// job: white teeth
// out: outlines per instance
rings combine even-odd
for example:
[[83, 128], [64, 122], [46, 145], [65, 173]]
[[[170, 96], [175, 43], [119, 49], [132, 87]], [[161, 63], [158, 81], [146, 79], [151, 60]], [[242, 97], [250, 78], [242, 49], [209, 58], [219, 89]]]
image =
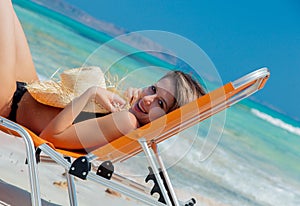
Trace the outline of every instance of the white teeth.
[[142, 101], [139, 101], [138, 104], [139, 109], [144, 113], [146, 113], [146, 112], [143, 108], [142, 106], [141, 108], [140, 102]]

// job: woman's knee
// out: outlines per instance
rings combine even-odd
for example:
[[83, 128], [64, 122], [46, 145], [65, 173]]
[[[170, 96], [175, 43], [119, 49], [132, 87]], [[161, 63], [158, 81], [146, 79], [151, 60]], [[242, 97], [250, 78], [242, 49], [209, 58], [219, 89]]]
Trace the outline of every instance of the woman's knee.
[[10, 107], [13, 96], [16, 89], [16, 82], [13, 83], [15, 84], [10, 84], [3, 86], [1, 86], [0, 93], [1, 98], [0, 99], [0, 115], [5, 117], [8, 116], [8, 115], [10, 111]]

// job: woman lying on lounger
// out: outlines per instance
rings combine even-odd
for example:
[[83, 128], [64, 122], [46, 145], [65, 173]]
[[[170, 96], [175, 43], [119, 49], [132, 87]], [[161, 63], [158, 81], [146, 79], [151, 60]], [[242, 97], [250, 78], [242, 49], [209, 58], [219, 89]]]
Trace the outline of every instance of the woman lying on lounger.
[[[0, 75], [1, 79], [0, 94], [0, 115], [8, 118], [28, 128], [45, 139], [51, 142], [58, 148], [73, 149], [79, 149], [97, 146], [101, 146], [161, 116], [201, 96], [205, 93], [201, 85], [192, 79], [191, 76], [179, 71], [174, 71], [169, 73], [163, 77], [156, 83], [144, 89], [129, 89], [126, 95], [126, 99], [132, 102], [130, 108], [126, 110], [120, 110], [127, 102], [116, 94], [98, 86], [91, 86], [79, 96], [75, 98], [63, 108], [53, 107], [39, 102], [27, 91], [26, 84], [39, 81], [34, 66], [27, 41], [19, 21], [14, 11], [11, 0], [1, 0], [0, 7]], [[109, 113], [103, 116], [77, 122], [73, 122], [90, 101], [96, 102], [103, 106]], [[85, 137], [83, 145], [79, 137]], [[95, 132], [95, 128], [99, 128], [101, 132]]]

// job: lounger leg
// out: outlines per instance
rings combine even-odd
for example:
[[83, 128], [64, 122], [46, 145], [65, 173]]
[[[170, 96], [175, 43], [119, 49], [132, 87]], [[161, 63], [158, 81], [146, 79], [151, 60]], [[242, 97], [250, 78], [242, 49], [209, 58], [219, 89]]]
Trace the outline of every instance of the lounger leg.
[[159, 170], [153, 157], [153, 154], [151, 154], [150, 150], [148, 147], [147, 142], [145, 138], [140, 138], [139, 141], [146, 156], [149, 164], [153, 170], [153, 172], [154, 174], [160, 189], [161, 189], [162, 194], [167, 205], [173, 206], [172, 205], [172, 203], [169, 197], [165, 187], [164, 186], [163, 180], [161, 178], [159, 174]]
[[[35, 157], [35, 152], [33, 144], [27, 143], [26, 146], [29, 172], [30, 177], [31, 195], [31, 201], [33, 206], [39, 206], [41, 205], [40, 188], [39, 182], [38, 180], [37, 165]], [[29, 136], [28, 138], [30, 138]]]
[[32, 140], [30, 136], [27, 131], [20, 126], [4, 118], [0, 117], [0, 124], [4, 125], [4, 126], [13, 130], [17, 132], [23, 139], [25, 143], [26, 148], [27, 160], [28, 162], [29, 176], [31, 191], [31, 205], [34, 206], [41, 206], [40, 187], [38, 179], [37, 166], [35, 155], [35, 148]]
[[[70, 204], [70, 206], [76, 206], [78, 205], [76, 193], [76, 189], [74, 181], [74, 176], [69, 174], [69, 171], [66, 169], [65, 168], [66, 180], [67, 178], [68, 192]], [[65, 157], [65, 159], [67, 159], [70, 163], [71, 161], [70, 157]]]
[[154, 153], [155, 153], [156, 159], [161, 169], [167, 185], [171, 196], [174, 203], [177, 206], [179, 205], [179, 203], [174, 190], [169, 177], [165, 167], [162, 160], [161, 156], [159, 154], [158, 148], [156, 142], [153, 141], [151, 147]]

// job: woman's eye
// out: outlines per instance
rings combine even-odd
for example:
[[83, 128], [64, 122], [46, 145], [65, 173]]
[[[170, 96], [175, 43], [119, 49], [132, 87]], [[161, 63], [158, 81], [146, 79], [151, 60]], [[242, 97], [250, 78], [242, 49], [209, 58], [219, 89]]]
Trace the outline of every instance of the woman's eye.
[[156, 93], [156, 87], [155, 86], [151, 86], [151, 91], [152, 89], [153, 93]]
[[163, 108], [163, 101], [162, 100], [158, 100], [158, 103], [161, 108]]

